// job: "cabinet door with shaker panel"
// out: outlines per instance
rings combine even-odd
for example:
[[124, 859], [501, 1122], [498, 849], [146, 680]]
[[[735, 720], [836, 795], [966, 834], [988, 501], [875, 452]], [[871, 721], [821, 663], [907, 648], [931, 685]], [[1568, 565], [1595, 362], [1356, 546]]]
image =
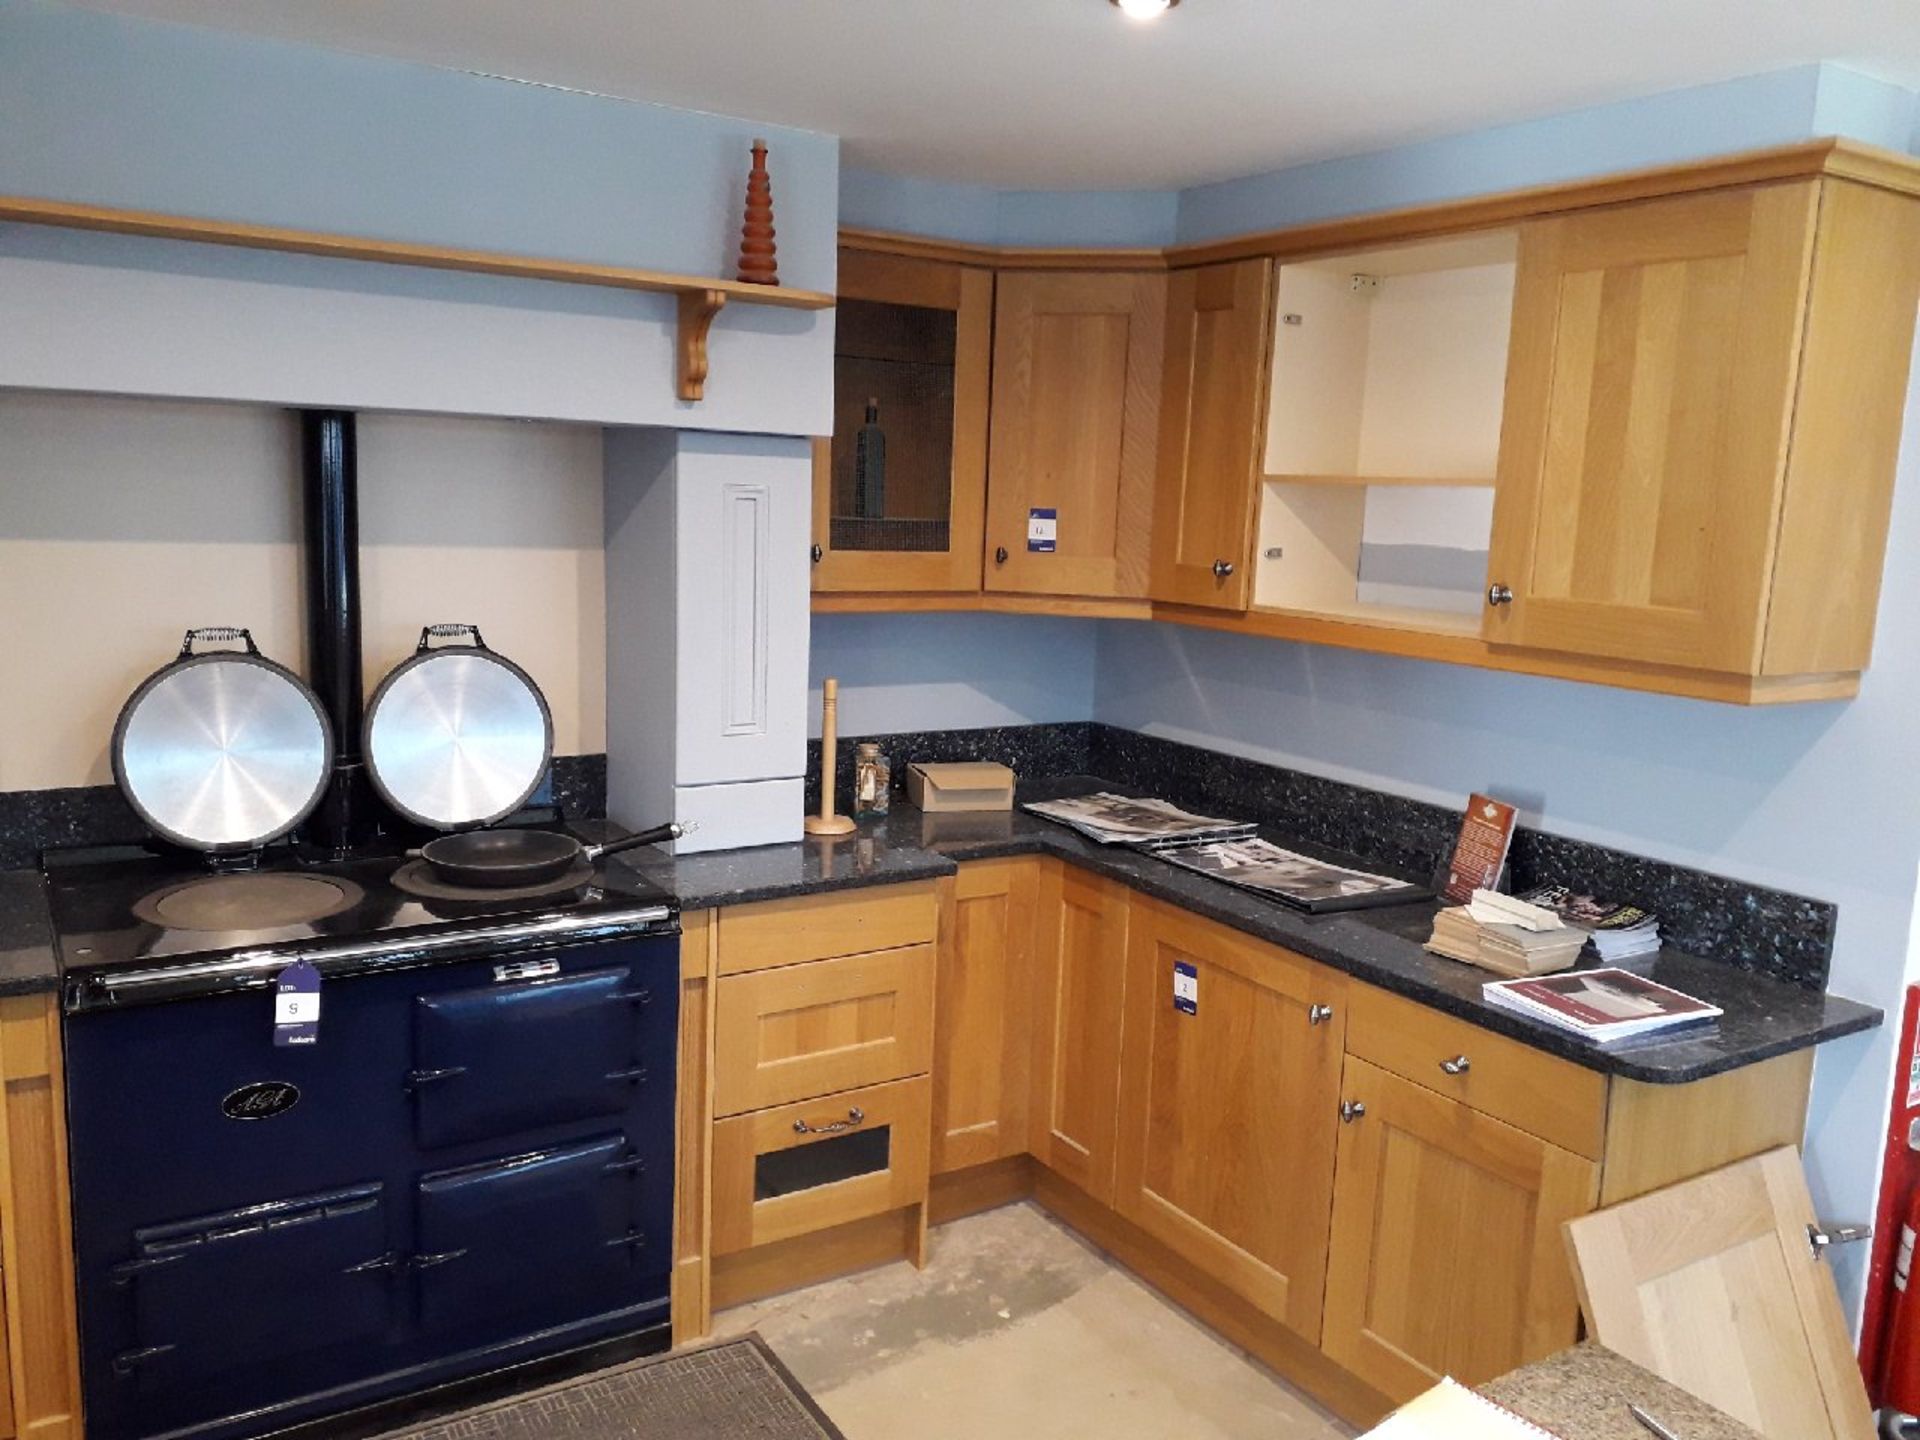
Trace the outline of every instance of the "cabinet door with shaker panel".
[[945, 261], [884, 253], [845, 243], [840, 249], [833, 437], [816, 442], [813, 527], [813, 587], [816, 592], [973, 592], [980, 587], [982, 523], [986, 477], [988, 392], [994, 280], [990, 269]]

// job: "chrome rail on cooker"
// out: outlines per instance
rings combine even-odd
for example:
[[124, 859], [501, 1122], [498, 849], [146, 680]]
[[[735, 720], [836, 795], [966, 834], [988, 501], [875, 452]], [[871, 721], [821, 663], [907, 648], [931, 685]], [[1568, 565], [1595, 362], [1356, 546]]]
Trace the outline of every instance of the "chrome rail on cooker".
[[66, 1007], [70, 1012], [197, 995], [267, 988], [288, 965], [304, 958], [325, 976], [357, 973], [474, 955], [510, 953], [557, 943], [575, 944], [649, 933], [673, 933], [662, 924], [675, 918], [671, 907], [656, 905], [587, 915], [562, 914], [486, 927], [468, 927], [368, 941], [311, 941], [251, 949], [228, 955], [132, 970], [109, 971], [69, 977]]

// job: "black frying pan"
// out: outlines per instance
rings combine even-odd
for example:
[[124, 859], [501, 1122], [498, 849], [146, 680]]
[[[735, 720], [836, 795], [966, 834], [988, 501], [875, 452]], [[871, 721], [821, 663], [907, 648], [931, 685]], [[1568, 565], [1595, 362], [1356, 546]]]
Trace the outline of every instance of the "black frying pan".
[[437, 878], [450, 884], [480, 888], [504, 888], [535, 885], [561, 877], [581, 859], [591, 863], [605, 856], [659, 841], [679, 838], [689, 827], [672, 822], [602, 844], [584, 845], [567, 835], [541, 830], [478, 830], [444, 836], [427, 843], [419, 852]]

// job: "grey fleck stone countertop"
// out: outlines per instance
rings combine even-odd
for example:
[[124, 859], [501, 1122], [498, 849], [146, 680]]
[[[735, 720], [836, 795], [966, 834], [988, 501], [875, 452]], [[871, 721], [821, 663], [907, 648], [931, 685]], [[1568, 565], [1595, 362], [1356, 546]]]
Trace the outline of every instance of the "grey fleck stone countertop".
[[[650, 847], [615, 858], [671, 891], [687, 911], [952, 874], [964, 861], [1027, 854], [1051, 854], [1245, 933], [1281, 945], [1359, 978], [1601, 1072], [1662, 1085], [1694, 1081], [1877, 1026], [1883, 1018], [1878, 1009], [1670, 949], [1662, 951], [1649, 971], [1654, 979], [1723, 1007], [1725, 1015], [1714, 1030], [1691, 1038], [1608, 1053], [1560, 1031], [1486, 1004], [1481, 995], [1489, 974], [1423, 950], [1437, 905], [1427, 902], [1314, 916], [1121, 847], [1099, 846], [1064, 827], [1020, 811], [930, 814], [896, 801], [890, 816], [866, 822], [847, 837], [672, 857]], [[1085, 792], [1105, 784], [1092, 776], [1023, 787], [1021, 795]], [[1309, 852], [1315, 848], [1276, 833], [1278, 841]]]
[[1682, 1440], [1762, 1440], [1757, 1432], [1609, 1350], [1589, 1342], [1513, 1372], [1479, 1388], [1481, 1393], [1550, 1431], [1559, 1440], [1651, 1440], [1649, 1435], [1628, 1412], [1628, 1404], [1638, 1404]]
[[59, 976], [43, 877], [34, 870], [0, 870], [0, 996], [47, 992], [58, 988]]

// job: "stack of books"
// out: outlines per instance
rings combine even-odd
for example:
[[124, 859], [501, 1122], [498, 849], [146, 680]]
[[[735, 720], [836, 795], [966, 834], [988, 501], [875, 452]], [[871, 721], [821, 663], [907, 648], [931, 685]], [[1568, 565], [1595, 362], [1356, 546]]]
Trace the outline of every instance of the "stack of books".
[[1659, 951], [1661, 943], [1658, 916], [1640, 907], [1606, 900], [1587, 894], [1580, 894], [1563, 885], [1545, 885], [1526, 892], [1519, 898], [1533, 905], [1553, 912], [1569, 925], [1587, 934], [1592, 952], [1607, 964]]
[[1701, 1000], [1620, 968], [1602, 968], [1543, 978], [1514, 979], [1489, 983], [1482, 988], [1484, 1001], [1574, 1034], [1599, 1047], [1612, 1047], [1639, 1041], [1672, 1039], [1714, 1026], [1724, 1011]]
[[1538, 976], [1571, 969], [1587, 941], [1586, 933], [1565, 924], [1550, 911], [1490, 891], [1478, 890], [1468, 905], [1445, 908], [1436, 915], [1432, 934], [1426, 945], [1428, 951], [1509, 976]]

